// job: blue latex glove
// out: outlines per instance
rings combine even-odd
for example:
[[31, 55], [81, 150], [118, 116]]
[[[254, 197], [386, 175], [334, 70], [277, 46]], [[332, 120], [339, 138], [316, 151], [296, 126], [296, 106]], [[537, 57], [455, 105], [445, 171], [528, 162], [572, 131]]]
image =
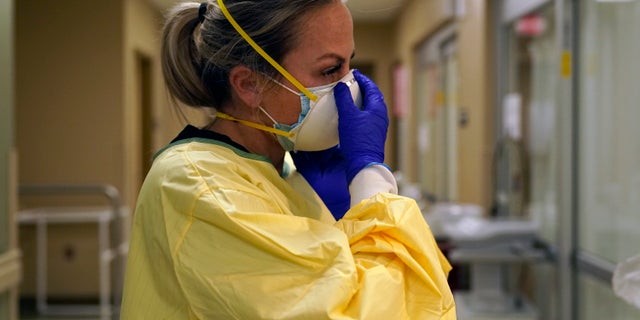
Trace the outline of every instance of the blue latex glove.
[[350, 196], [346, 176], [346, 166], [339, 147], [337, 146], [326, 150], [310, 152], [300, 151], [290, 153], [298, 170], [321, 198], [336, 220], [341, 219], [350, 207]]
[[347, 183], [350, 184], [352, 180], [359, 171], [372, 164], [382, 164], [384, 160], [384, 149], [389, 121], [386, 106], [383, 95], [373, 81], [361, 74], [358, 70], [354, 70], [354, 76], [359, 85], [363, 99], [362, 111], [354, 103], [349, 88], [343, 83], [338, 83], [334, 90], [339, 118], [339, 136], [342, 153], [345, 160]]

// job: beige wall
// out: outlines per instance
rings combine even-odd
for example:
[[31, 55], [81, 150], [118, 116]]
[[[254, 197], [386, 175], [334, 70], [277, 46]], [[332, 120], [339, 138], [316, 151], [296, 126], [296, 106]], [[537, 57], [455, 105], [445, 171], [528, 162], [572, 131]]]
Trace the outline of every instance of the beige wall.
[[20, 154], [20, 183], [109, 183], [122, 190], [124, 185], [123, 166], [123, 130], [122, 53], [122, 6], [117, 1], [93, 1], [71, 0], [58, 1], [36, 0], [21, 0], [16, 2], [17, 11], [16, 64], [16, 96], [17, 144]]
[[[118, 1], [47, 0], [21, 0], [16, 2], [16, 115], [17, 148], [20, 154], [20, 184], [60, 183], [65, 184], [112, 184], [122, 192], [125, 186], [123, 133], [124, 101], [122, 85], [123, 73], [123, 30], [122, 3]], [[96, 252], [84, 248], [97, 248], [95, 227], [86, 225], [80, 230], [75, 227], [55, 227], [50, 230], [49, 255], [52, 276], [68, 283], [64, 284], [50, 283], [51, 293], [69, 296], [76, 294], [92, 294], [97, 287]], [[21, 229], [20, 241], [25, 253], [25, 279], [21, 291], [26, 294], [33, 291], [35, 273], [29, 272], [34, 265], [34, 249], [28, 246], [35, 236], [29, 227]], [[89, 200], [75, 197], [67, 199], [65, 205], [85, 204]], [[27, 205], [33, 198], [21, 197], [21, 205]], [[72, 257], [65, 256], [72, 250]]]
[[[355, 64], [373, 63], [375, 73], [373, 79], [385, 96], [389, 110], [393, 109], [393, 93], [392, 72], [396, 63], [402, 63], [409, 67], [410, 77], [413, 63], [413, 49], [442, 23], [447, 19], [448, 0], [409, 0], [402, 9], [398, 18], [392, 21], [366, 22], [356, 22], [354, 28], [354, 34], [356, 45], [356, 56], [354, 60]], [[393, 133], [396, 129], [393, 116], [390, 112], [391, 120], [386, 148], [386, 162], [395, 170], [400, 168], [401, 164], [399, 160], [409, 162], [408, 173], [410, 177], [416, 174], [415, 168], [417, 160], [413, 157], [399, 157], [404, 159], [398, 159], [397, 155], [393, 155], [399, 143], [406, 143], [410, 145], [415, 145], [415, 136], [411, 135], [403, 141], [397, 141]], [[410, 113], [406, 119], [412, 119]], [[412, 120], [412, 128], [415, 128], [415, 124]]]
[[16, 189], [15, 180], [14, 132], [13, 118], [14, 106], [14, 19], [13, 14], [14, 5], [13, 0], [0, 0], [0, 319], [17, 319], [17, 286], [21, 278], [20, 259], [19, 251], [16, 250], [16, 227], [14, 222]]
[[478, 204], [489, 210], [491, 205], [492, 189], [491, 174], [492, 170], [494, 114], [492, 98], [494, 79], [492, 63], [489, 12], [487, 1], [466, 0], [466, 12], [464, 16], [459, 22], [459, 34], [458, 43], [460, 79], [459, 88], [460, 107], [468, 112], [469, 121], [467, 126], [458, 130], [458, 187], [459, 201]]
[[[394, 59], [393, 51], [389, 49], [393, 40], [393, 22], [365, 22], [363, 23], [354, 23], [354, 39], [356, 47], [355, 51], [356, 53], [353, 63], [357, 65], [370, 64], [374, 67], [374, 72], [371, 76], [385, 97], [389, 108], [391, 108], [392, 85], [390, 76]], [[394, 169], [395, 165], [391, 160], [390, 153], [394, 148], [394, 143], [392, 133], [392, 128], [390, 128], [386, 148], [386, 157], [385, 162]]]
[[[124, 204], [132, 209], [143, 175], [141, 164], [143, 153], [140, 136], [142, 116], [151, 117], [158, 138], [153, 141], [151, 149], [156, 149], [163, 145], [174, 132], [167, 134], [163, 128], [169, 113], [159, 69], [159, 28], [163, 20], [160, 12], [143, 0], [97, 1], [63, 0], [22, 0], [17, 3], [16, 62], [17, 78], [16, 113], [17, 145], [20, 152], [20, 184], [56, 183], [87, 184], [112, 184], [120, 191]], [[50, 293], [59, 296], [95, 296], [97, 292], [97, 231], [93, 225], [51, 227], [48, 248], [50, 255]], [[139, 77], [136, 58], [141, 55], [151, 60], [151, 74], [153, 115], [143, 115], [140, 110], [139, 93]], [[25, 253], [25, 277], [21, 293], [32, 294], [35, 288], [34, 233], [32, 227], [23, 227], [20, 241]], [[64, 205], [96, 204], [102, 197], [88, 198], [65, 198]], [[22, 207], [46, 202], [22, 196], [21, 203]], [[73, 251], [72, 258], [64, 256]]]
[[10, 153], [14, 145], [14, 129], [13, 118], [14, 110], [13, 59], [13, 5], [12, 1], [4, 0], [0, 0], [0, 71], [0, 113], [0, 223], [0, 255], [9, 248], [9, 233], [4, 231], [10, 230], [9, 221], [9, 190], [10, 186], [9, 175], [9, 165]]
[[[165, 123], [165, 119], [170, 116], [168, 106], [166, 94], [161, 76], [160, 63], [160, 32], [163, 21], [162, 15], [145, 0], [128, 0], [124, 2], [125, 8], [124, 13], [125, 31], [124, 66], [125, 76], [122, 83], [122, 89], [124, 93], [124, 109], [122, 121], [124, 125], [124, 133], [122, 142], [124, 146], [123, 168], [126, 179], [123, 192], [133, 203], [137, 197], [137, 193], [142, 183], [145, 172], [142, 172], [141, 164], [144, 158], [150, 161], [153, 153], [167, 143], [170, 129]], [[151, 62], [151, 94], [152, 114], [142, 114], [141, 105], [140, 72], [137, 64], [142, 55]], [[149, 117], [154, 124], [152, 136], [154, 137], [150, 150], [143, 150], [141, 137], [143, 117]]]
[[[490, 206], [491, 188], [490, 174], [491, 170], [493, 115], [491, 98], [492, 86], [492, 79], [489, 48], [487, 9], [484, 1], [466, 0], [466, 12], [462, 17], [454, 18], [451, 8], [452, 2], [447, 0], [409, 0], [399, 14], [395, 30], [395, 59], [407, 67], [412, 85], [415, 81], [415, 49], [446, 23], [456, 19], [458, 31], [458, 66], [459, 82], [458, 87], [459, 107], [467, 111], [470, 119], [468, 126], [458, 129], [458, 201], [479, 204], [486, 208]], [[403, 137], [408, 153], [401, 155], [405, 172], [410, 181], [416, 182], [418, 173], [417, 169], [420, 159], [417, 158], [417, 132], [415, 116], [418, 110], [411, 110], [406, 119], [410, 135]], [[410, 86], [409, 104], [415, 109], [414, 94], [416, 88]]]
[[409, 0], [402, 9], [398, 17], [395, 33], [395, 53], [398, 63], [407, 68], [410, 86], [407, 91], [409, 93], [408, 102], [411, 107], [405, 118], [400, 120], [405, 122], [408, 129], [409, 135], [403, 137], [404, 153], [399, 155], [404, 173], [408, 180], [413, 182], [417, 181], [419, 161], [417, 151], [417, 123], [414, 99], [415, 65], [415, 48], [424, 41], [444, 23], [450, 18], [450, 13], [448, 9], [449, 0]]
[[423, 41], [440, 26], [452, 17], [449, 9], [451, 0], [409, 0], [402, 9], [397, 19], [395, 53], [403, 63], [409, 63], [413, 61], [414, 55], [414, 48]]

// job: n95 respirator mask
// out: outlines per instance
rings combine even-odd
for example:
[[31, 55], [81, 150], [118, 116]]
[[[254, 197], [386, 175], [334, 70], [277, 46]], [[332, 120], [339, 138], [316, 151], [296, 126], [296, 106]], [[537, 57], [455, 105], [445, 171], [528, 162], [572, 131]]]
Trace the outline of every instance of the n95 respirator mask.
[[334, 91], [335, 86], [340, 82], [345, 83], [350, 90], [353, 101], [359, 109], [362, 105], [362, 99], [359, 86], [353, 75], [353, 70], [350, 70], [343, 78], [336, 82], [326, 85], [307, 89], [318, 97], [314, 102], [305, 94], [301, 92], [299, 93], [274, 80], [279, 85], [291, 92], [300, 96], [301, 110], [298, 119], [294, 124], [288, 125], [279, 123], [272, 118], [264, 109], [260, 108], [274, 123], [274, 128], [282, 133], [275, 132], [282, 147], [287, 151], [318, 151], [328, 149], [339, 144], [338, 125], [338, 114]]

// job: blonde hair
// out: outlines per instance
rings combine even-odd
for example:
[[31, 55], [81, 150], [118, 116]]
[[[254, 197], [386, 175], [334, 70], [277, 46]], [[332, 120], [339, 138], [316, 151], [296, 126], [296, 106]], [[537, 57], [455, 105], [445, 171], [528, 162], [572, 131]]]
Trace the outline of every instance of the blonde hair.
[[[201, 3], [189, 2], [178, 4], [169, 11], [163, 31], [161, 61], [165, 83], [172, 97], [188, 106], [219, 108], [230, 96], [229, 73], [234, 66], [244, 65], [256, 71], [277, 79], [281, 78], [277, 71], [256, 52], [249, 45], [235, 30], [226, 19], [215, 1], [208, 3], [206, 12], [201, 23], [199, 13]], [[255, 42], [275, 60], [279, 62], [295, 45], [299, 29], [306, 14], [337, 0], [228, 0], [224, 2], [233, 17]]]

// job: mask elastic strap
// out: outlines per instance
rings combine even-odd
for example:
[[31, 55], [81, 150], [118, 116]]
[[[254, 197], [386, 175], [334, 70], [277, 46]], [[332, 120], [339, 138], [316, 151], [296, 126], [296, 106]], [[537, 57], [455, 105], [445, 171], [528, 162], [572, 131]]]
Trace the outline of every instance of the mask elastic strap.
[[278, 122], [268, 113], [261, 107], [259, 107], [259, 110], [265, 115], [275, 124]]
[[256, 43], [250, 37], [235, 20], [231, 15], [224, 4], [222, 0], [217, 0], [219, 6], [223, 14], [226, 18], [231, 24], [234, 28], [254, 50], [258, 53], [277, 70], [298, 89], [308, 97], [311, 101], [315, 101], [319, 98], [312, 93], [305, 87], [278, 63], [272, 58]]
[[260, 130], [283, 136], [290, 138], [294, 137], [295, 135], [294, 133], [288, 132], [270, 127], [263, 125], [240, 119], [238, 119], [227, 114], [220, 112], [216, 112], [216, 117], [222, 119], [233, 121], [244, 125], [250, 127]]
[[266, 77], [270, 80], [277, 84], [283, 88], [296, 95], [298, 95], [300, 94], [282, 83], [272, 78], [267, 75], [264, 76]]

